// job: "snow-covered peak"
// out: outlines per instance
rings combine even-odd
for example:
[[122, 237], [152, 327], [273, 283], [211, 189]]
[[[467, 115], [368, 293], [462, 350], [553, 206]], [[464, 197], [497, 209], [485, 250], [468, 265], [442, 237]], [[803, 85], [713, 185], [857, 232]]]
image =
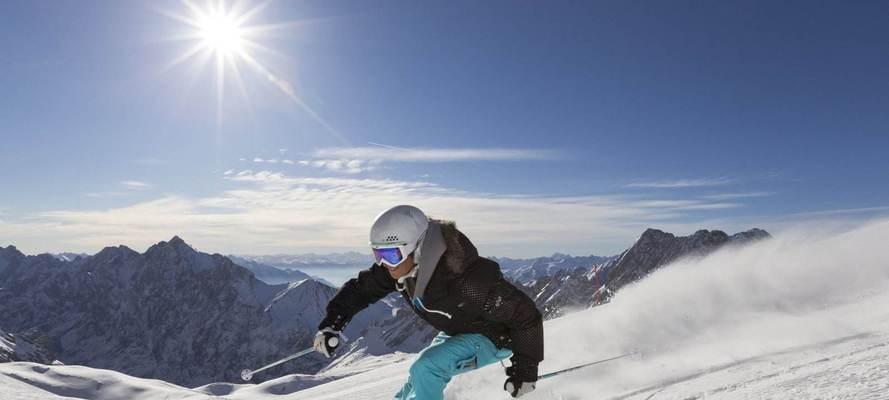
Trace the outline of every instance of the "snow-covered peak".
[[[612, 290], [616, 290], [628, 284], [638, 280], [660, 267], [682, 257], [700, 257], [718, 249], [731, 241], [731, 237], [721, 230], [698, 230], [693, 235], [678, 237], [660, 230], [649, 228], [640, 237], [631, 248], [624, 252], [614, 264], [608, 270], [609, 275], [606, 284]], [[765, 231], [756, 230], [749, 236], [762, 237], [769, 237]], [[744, 232], [735, 236], [741, 238], [745, 238]], [[739, 240], [735, 243], [741, 244], [745, 240]]]
[[333, 285], [316, 277], [311, 276], [301, 271], [294, 269], [284, 269], [265, 264], [252, 260], [229, 254], [228, 258], [238, 265], [248, 269], [253, 272], [257, 279], [269, 284], [276, 284], [298, 282], [307, 279], [315, 279], [331, 286]]
[[84, 253], [77, 253], [66, 252], [62, 253], [54, 253], [50, 255], [61, 261], [69, 262], [73, 262], [79, 259], [84, 259], [89, 257], [91, 255]]
[[597, 264], [607, 261], [610, 257], [602, 257], [593, 255], [587, 256], [573, 256], [561, 253], [555, 253], [549, 257], [540, 257], [529, 259], [516, 259], [491, 257], [499, 263], [504, 274], [507, 278], [522, 285], [528, 286], [532, 286], [539, 280], [548, 277], [554, 276], [565, 271], [571, 271], [578, 268], [588, 269]]
[[289, 254], [267, 255], [239, 255], [239, 257], [282, 268], [298, 268], [308, 265], [366, 265], [373, 260], [369, 253], [362, 253], [352, 252], [321, 254], [310, 253], [304, 254]]
[[[55, 343], [61, 360], [67, 364], [81, 364], [114, 369], [140, 376], [150, 376], [180, 383], [199, 384], [218, 380], [237, 379], [239, 371], [247, 365], [261, 365], [295, 347], [308, 345], [317, 321], [300, 320], [300, 314], [282, 315], [281, 320], [289, 318], [296, 321], [285, 328], [274, 323], [271, 315], [265, 311], [267, 301], [274, 297], [277, 289], [256, 280], [250, 272], [222, 256], [197, 252], [179, 237], [166, 242], [158, 243], [141, 254], [123, 246], [105, 248], [96, 255], [72, 264], [47, 255], [7, 257], [0, 257], [8, 265], [0, 276], [0, 326], [15, 332], [38, 325]], [[310, 359], [303, 365], [294, 364], [276, 372], [311, 372], [323, 366], [323, 361]], [[290, 289], [285, 299], [303, 290]], [[304, 283], [300, 289], [307, 289], [312, 283]]]
[[336, 292], [334, 288], [312, 279], [304, 279], [304, 280], [287, 285], [285, 289], [279, 292], [263, 310], [269, 315], [276, 326], [287, 328], [294, 328], [298, 327], [307, 328], [312, 332], [325, 315], [327, 304]]
[[628, 284], [640, 280], [655, 270], [680, 258], [693, 257], [701, 257], [727, 245], [742, 245], [758, 240], [771, 237], [765, 230], [754, 229], [731, 236], [720, 230], [699, 230], [688, 236], [678, 236], [658, 229], [650, 228], [644, 231], [631, 247], [616, 257], [604, 258], [571, 269], [563, 268], [541, 275], [536, 279], [517, 280], [517, 272], [526, 274], [527, 268], [523, 267], [508, 271], [506, 275], [526, 285], [526, 290], [532, 297], [547, 318], [557, 317], [569, 311], [576, 310], [607, 302], [613, 294]]

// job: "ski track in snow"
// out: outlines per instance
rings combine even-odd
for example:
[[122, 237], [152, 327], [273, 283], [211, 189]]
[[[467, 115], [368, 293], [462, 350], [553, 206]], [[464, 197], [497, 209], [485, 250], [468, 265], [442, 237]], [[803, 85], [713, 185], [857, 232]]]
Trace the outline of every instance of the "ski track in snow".
[[[864, 333], [808, 345], [795, 347], [709, 367], [703, 370], [651, 382], [647, 385], [615, 395], [625, 389], [621, 384], [610, 387], [602, 382], [609, 378], [609, 368], [640, 372], [651, 367], [669, 369], [664, 363], [670, 356], [648, 357], [591, 368], [588, 375], [599, 376], [585, 382], [578, 381], [584, 374], [572, 373], [539, 383], [538, 390], [524, 399], [560, 399], [654, 400], [673, 399], [687, 400], [818, 399], [845, 399], [866, 400], [889, 399], [889, 324], [884, 322], [885, 330], [879, 333]], [[138, 379], [119, 374], [115, 377], [100, 377], [88, 368], [67, 366], [45, 366], [28, 363], [12, 363], [0, 366], [0, 399], [6, 400], [117, 399], [269, 399], [292, 400], [310, 399], [375, 400], [389, 399], [402, 384], [411, 360], [403, 360], [288, 395], [277, 395], [266, 390], [257, 390], [262, 385], [239, 385], [221, 384], [230, 394], [211, 396], [196, 390], [183, 389], [163, 382]], [[500, 384], [502, 373], [498, 367], [488, 367], [476, 373], [485, 375], [480, 382], [468, 378], [472, 376], [458, 377], [448, 392], [447, 399], [508, 399], [505, 394], [490, 387]], [[578, 395], [569, 385], [583, 384], [590, 395]], [[880, 296], [883, 305], [889, 300], [889, 296]], [[569, 388], [563, 391], [559, 386], [567, 383]], [[103, 394], [102, 381], [108, 382]]]
[[[889, 221], [837, 235], [815, 238], [804, 235], [767, 241], [742, 249], [727, 249], [701, 260], [683, 260], [620, 292], [612, 303], [546, 322], [546, 359], [540, 368], [541, 374], [638, 350], [640, 355], [592, 366], [539, 382], [538, 389], [522, 400], [764, 400], [844, 400], [889, 400], [889, 253], [885, 252], [885, 238], [889, 236]], [[0, 364], [0, 400], [21, 400], [75, 398], [102, 400], [219, 399], [303, 400], [312, 399], [376, 400], [391, 399], [406, 377], [413, 355], [399, 354], [361, 359], [326, 371], [317, 376], [287, 376], [257, 385], [215, 384], [189, 390], [161, 381], [134, 378], [116, 372], [73, 366], [46, 366], [28, 363]], [[446, 390], [446, 399], [509, 399], [501, 388], [505, 377], [500, 366], [491, 366], [455, 378]]]
[[612, 397], [608, 400], [649, 400], [678, 398], [687, 399], [719, 399], [724, 400], [747, 399], [811, 399], [818, 398], [841, 399], [889, 399], [889, 336], [856, 335], [851, 337], [829, 342], [713, 367], [701, 372], [663, 382], [619, 396]]

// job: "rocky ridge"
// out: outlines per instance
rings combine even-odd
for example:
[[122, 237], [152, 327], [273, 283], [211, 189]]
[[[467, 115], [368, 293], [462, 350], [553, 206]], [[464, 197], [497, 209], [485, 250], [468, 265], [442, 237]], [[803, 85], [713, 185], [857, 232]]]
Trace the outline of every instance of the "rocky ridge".
[[538, 307], [547, 319], [558, 317], [572, 310], [587, 308], [607, 301], [621, 288], [646, 276], [659, 268], [683, 257], [702, 257], [727, 245], [741, 245], [771, 237], [766, 231], [756, 228], [730, 236], [719, 230], [700, 230], [689, 236], [678, 236], [655, 229], [647, 229], [631, 247], [616, 257], [611, 258], [602, 263], [571, 269], [564, 269], [551, 276], [523, 285], [523, 290], [533, 297]]

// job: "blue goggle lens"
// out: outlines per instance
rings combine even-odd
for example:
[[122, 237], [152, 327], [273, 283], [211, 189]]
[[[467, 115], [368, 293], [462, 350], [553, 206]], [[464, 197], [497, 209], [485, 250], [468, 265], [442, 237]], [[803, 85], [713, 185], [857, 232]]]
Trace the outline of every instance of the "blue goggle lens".
[[376, 262], [379, 263], [384, 260], [389, 264], [394, 266], [398, 264], [403, 261], [404, 257], [400, 248], [396, 247], [394, 248], [377, 248], [373, 249], [373, 252]]

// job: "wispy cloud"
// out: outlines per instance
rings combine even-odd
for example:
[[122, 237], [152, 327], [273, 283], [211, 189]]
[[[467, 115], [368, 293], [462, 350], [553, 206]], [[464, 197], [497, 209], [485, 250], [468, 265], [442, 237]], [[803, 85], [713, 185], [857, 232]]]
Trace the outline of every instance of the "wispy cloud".
[[377, 169], [380, 162], [373, 160], [369, 161], [353, 159], [353, 160], [324, 159], [307, 162], [303, 165], [310, 165], [317, 168], [321, 168], [330, 171], [351, 174], [356, 174]]
[[553, 158], [558, 154], [550, 150], [495, 148], [406, 148], [382, 145], [363, 147], [343, 147], [318, 149], [314, 154], [315, 158], [328, 159], [375, 160], [398, 162], [449, 162], [472, 161], [505, 161], [528, 160], [541, 160]]
[[638, 207], [655, 208], [674, 210], [715, 210], [737, 208], [742, 206], [742, 204], [734, 203], [710, 202], [695, 200], [649, 200], [647, 201], [639, 201], [635, 203]]
[[126, 180], [119, 183], [128, 189], [135, 190], [143, 190], [151, 188], [151, 184], [145, 182], [132, 180]]
[[[292, 160], [265, 159], [257, 157], [252, 160], [256, 163], [279, 163], [291, 165], [309, 166], [337, 173], [356, 174], [376, 170], [384, 163], [397, 162], [425, 162], [432, 163], [482, 161], [492, 162], [500, 161], [541, 160], [551, 159], [559, 156], [555, 151], [549, 150], [516, 149], [502, 148], [405, 148], [373, 143], [373, 146], [357, 147], [339, 147], [325, 148], [314, 151], [309, 159], [296, 161]], [[282, 149], [281, 154], [285, 153], [287, 149]]]
[[294, 163], [290, 160], [280, 160], [277, 158], [266, 159], [258, 157], [257, 157], [252, 160], [255, 163], [262, 163], [275, 164], [282, 163], [287, 164], [291, 164]]
[[723, 193], [708, 195], [703, 196], [703, 198], [711, 200], [729, 200], [749, 198], [767, 197], [772, 196], [776, 193], [772, 192], [768, 192], [761, 191], [757, 192], [733, 193]]
[[627, 247], [640, 232], [650, 226], [685, 226], [689, 232], [701, 227], [694, 220], [713, 210], [740, 206], [736, 204], [698, 200], [641, 200], [623, 196], [567, 196], [499, 195], [459, 190], [430, 182], [346, 177], [297, 177], [278, 172], [246, 170], [224, 176], [233, 188], [218, 194], [199, 198], [167, 196], [125, 207], [102, 210], [64, 210], [38, 213], [16, 224], [0, 226], [0, 239], [7, 237], [25, 243], [53, 243], [62, 248], [94, 251], [106, 245], [122, 243], [141, 249], [154, 242], [179, 234], [206, 250], [234, 253], [278, 253], [357, 249], [365, 247], [368, 224], [380, 211], [396, 204], [416, 204], [432, 216], [457, 220], [463, 230], [479, 244], [485, 254], [529, 256], [561, 251], [581, 253], [611, 254]]
[[721, 177], [719, 178], [693, 179], [686, 179], [659, 181], [641, 182], [631, 183], [623, 186], [626, 188], [662, 188], [666, 189], [673, 188], [681, 188], [704, 187], [726, 185], [734, 182], [736, 180], [728, 178]]

